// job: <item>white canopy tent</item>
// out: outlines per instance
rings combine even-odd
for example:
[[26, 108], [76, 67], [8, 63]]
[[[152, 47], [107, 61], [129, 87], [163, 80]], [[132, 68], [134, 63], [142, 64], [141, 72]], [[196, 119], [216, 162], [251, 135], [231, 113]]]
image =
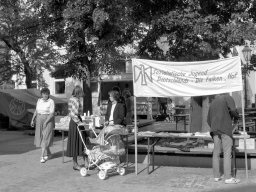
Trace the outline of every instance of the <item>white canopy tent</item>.
[[[243, 131], [245, 134], [244, 104], [241, 65], [241, 61], [240, 57], [227, 58], [227, 59], [203, 61], [191, 62], [175, 62], [161, 61], [138, 59], [132, 59], [133, 80], [134, 96], [134, 110], [136, 107], [136, 97], [159, 97], [182, 96], [196, 96], [211, 95], [239, 91], [241, 92]], [[136, 110], [134, 111], [135, 123], [135, 172], [138, 173], [137, 158], [137, 135], [138, 131], [137, 124], [137, 114]], [[244, 133], [245, 158], [246, 176], [248, 179], [247, 151], [246, 148], [246, 138]]]

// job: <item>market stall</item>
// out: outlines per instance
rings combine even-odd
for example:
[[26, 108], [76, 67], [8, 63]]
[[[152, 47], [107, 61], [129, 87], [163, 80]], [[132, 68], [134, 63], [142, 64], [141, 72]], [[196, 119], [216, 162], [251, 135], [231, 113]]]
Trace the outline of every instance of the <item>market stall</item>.
[[[7, 126], [19, 128], [30, 125], [30, 122], [35, 109], [36, 103], [39, 98], [41, 98], [41, 95], [40, 90], [36, 89], [7, 89], [5, 90], [0, 90], [0, 114], [7, 116], [9, 121], [9, 125]], [[55, 104], [55, 112], [62, 113], [66, 113], [65, 109], [67, 109], [67, 101], [64, 99], [58, 98], [53, 96], [49, 96], [54, 100]]]
[[[241, 61], [240, 56], [226, 59], [195, 62], [172, 62], [137, 59], [133, 59], [132, 61], [134, 97], [134, 109], [136, 109], [136, 97], [159, 97], [182, 96], [194, 96], [213, 95], [223, 93], [227, 93], [240, 91], [241, 93], [243, 128], [244, 135], [246, 135], [245, 133], [244, 104], [242, 91], [243, 91], [241, 68]], [[137, 160], [137, 138], [138, 134], [137, 123], [137, 110], [134, 111], [135, 121], [135, 172], [138, 173]], [[246, 148], [246, 137], [244, 137], [246, 177], [248, 177], [247, 155]]]

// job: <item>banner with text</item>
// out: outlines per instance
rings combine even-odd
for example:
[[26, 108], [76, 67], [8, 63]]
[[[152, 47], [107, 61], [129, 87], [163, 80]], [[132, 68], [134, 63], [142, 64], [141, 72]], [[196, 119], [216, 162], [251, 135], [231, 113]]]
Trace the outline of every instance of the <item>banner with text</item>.
[[243, 89], [241, 69], [241, 60], [239, 56], [225, 59], [205, 61], [189, 62], [175, 62], [161, 61], [138, 59], [132, 59], [133, 79], [134, 95], [138, 97], [158, 97], [181, 96], [193, 96], [210, 95], [229, 92], [239, 91]]

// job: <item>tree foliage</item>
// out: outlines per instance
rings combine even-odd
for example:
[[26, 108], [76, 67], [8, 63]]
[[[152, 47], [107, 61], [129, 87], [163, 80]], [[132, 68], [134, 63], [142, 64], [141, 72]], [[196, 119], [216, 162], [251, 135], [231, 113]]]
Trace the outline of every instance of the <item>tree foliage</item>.
[[7, 84], [13, 84], [11, 78], [14, 73], [14, 69], [13, 71], [10, 61], [10, 56], [7, 51], [6, 48], [4, 48], [0, 46], [2, 51], [0, 51], [0, 86], [3, 87]]
[[39, 14], [41, 5], [40, 2], [31, 0], [2, 0], [0, 3], [0, 40], [6, 44], [8, 48], [10, 57], [9, 61], [11, 65], [12, 72], [26, 77], [26, 82], [27, 88], [32, 88], [32, 80], [39, 78], [43, 69], [51, 69], [50, 66], [55, 64], [59, 59], [59, 54], [54, 48], [53, 50], [53, 45], [46, 41], [46, 35], [43, 31], [43, 27], [48, 26], [41, 19]]
[[[106, 71], [113, 67], [114, 62], [130, 55], [124, 52], [124, 48], [128, 45], [136, 49], [135, 55], [141, 58], [177, 61], [189, 61], [215, 59], [221, 54], [225, 56], [233, 46], [244, 44], [244, 39], [255, 40], [255, 30], [256, 4], [254, 0], [147, 0], [63, 0], [2, 0], [1, 5], [1, 28], [0, 37], [19, 58], [26, 76], [29, 78], [37, 66], [49, 67], [54, 61], [62, 59], [65, 65], [59, 65], [57, 71], [52, 75], [61, 77], [73, 76], [84, 79], [97, 74], [99, 68]], [[53, 43], [60, 47], [65, 47], [67, 53], [60, 58], [50, 47]], [[162, 37], [166, 38], [167, 50], [162, 50], [158, 43]], [[38, 44], [42, 39], [50, 49], [38, 48]], [[48, 51], [49, 58], [43, 58], [44, 54], [39, 55], [39, 51]]]
[[[175, 0], [171, 1], [167, 0], [115, 0], [111, 1], [105, 0], [43, 0], [44, 17], [50, 17], [56, 20], [48, 30], [49, 37], [48, 39], [67, 48], [67, 61], [66, 66], [62, 66], [62, 70], [59, 70], [59, 74], [68, 76], [75, 75], [81, 77], [88, 76], [81, 69], [86, 66], [90, 73], [95, 72], [100, 66], [103, 70], [115, 62], [126, 56], [120, 48], [129, 45], [133, 45], [137, 50], [136, 55], [142, 58], [178, 61], [189, 61], [213, 59], [219, 58], [219, 54], [226, 55], [232, 46], [244, 44], [244, 39], [255, 40], [255, 34], [255, 1], [247, 0]], [[168, 46], [166, 53], [158, 46], [159, 41], [161, 37], [166, 37]], [[54, 75], [58, 75], [57, 71]]]
[[[89, 0], [85, 1], [81, 0], [69, 1], [61, 1], [61, 6], [59, 1], [44, 1], [45, 16], [50, 15], [56, 18], [62, 18], [61, 22], [56, 22], [48, 31], [50, 34], [48, 39], [55, 41], [60, 45], [66, 46], [67, 52], [67, 56], [68, 60], [65, 66], [60, 66], [61, 70], [59, 70], [53, 75], [63, 74], [71, 76], [72, 75], [80, 77], [87, 78], [89, 74], [97, 72], [99, 68], [106, 68], [117, 60], [123, 59], [124, 57], [123, 53], [120, 49], [120, 47], [132, 42], [132, 34], [134, 25], [127, 15], [127, 1], [118, 1], [120, 0], [109, 1]], [[86, 68], [88, 69], [88, 75], [79, 69]], [[57, 34], [62, 34], [61, 37]]]
[[[218, 0], [213, 1], [211, 0], [185, 0], [183, 1], [172, 1], [172, 5], [168, 6], [169, 10], [164, 13], [152, 18], [147, 24], [146, 26], [150, 26], [150, 29], [145, 37], [140, 44], [140, 54], [154, 59], [175, 60], [181, 60], [185, 61], [198, 60], [214, 59], [218, 58], [219, 53], [225, 55], [229, 52], [230, 48], [236, 45], [240, 45], [244, 43], [244, 37], [251, 40], [255, 38], [255, 27], [253, 17], [255, 17], [255, 13], [251, 11], [254, 7], [254, 4], [250, 4], [251, 1], [245, 0], [244, 1]], [[166, 55], [160, 55], [155, 42], [162, 36], [166, 36], [170, 47]], [[149, 1], [153, 4], [159, 3], [159, 1]], [[158, 7], [151, 5], [152, 9]]]

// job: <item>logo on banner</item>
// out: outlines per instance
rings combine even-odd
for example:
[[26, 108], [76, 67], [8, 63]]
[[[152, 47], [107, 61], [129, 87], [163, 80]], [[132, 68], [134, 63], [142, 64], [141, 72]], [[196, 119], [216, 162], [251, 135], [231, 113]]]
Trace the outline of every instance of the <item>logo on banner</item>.
[[17, 99], [13, 99], [10, 101], [9, 108], [11, 113], [15, 115], [21, 115], [25, 113], [25, 103]]
[[141, 66], [134, 66], [134, 78], [135, 82], [136, 82], [140, 80], [141, 81], [141, 85], [147, 85], [148, 81], [153, 82], [152, 73], [152, 67], [146, 67], [143, 65], [139, 65]]

